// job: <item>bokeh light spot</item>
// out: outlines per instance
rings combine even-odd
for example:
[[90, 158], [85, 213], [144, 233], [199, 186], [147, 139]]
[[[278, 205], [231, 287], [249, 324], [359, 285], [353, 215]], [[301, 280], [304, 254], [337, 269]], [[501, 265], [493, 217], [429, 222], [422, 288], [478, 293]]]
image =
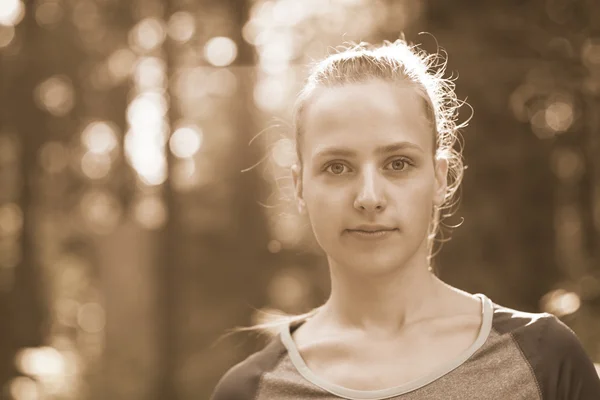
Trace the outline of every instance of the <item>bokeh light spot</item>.
[[164, 61], [156, 57], [142, 57], [135, 66], [135, 81], [137, 86], [142, 89], [149, 88], [161, 88], [165, 86], [166, 80], [166, 66]]
[[95, 121], [86, 126], [81, 136], [81, 143], [86, 146], [89, 151], [93, 153], [100, 154], [108, 153], [114, 149], [118, 144], [115, 124], [109, 122]]
[[9, 384], [9, 392], [12, 399], [17, 400], [42, 400], [42, 391], [37, 382], [29, 377], [23, 376], [19, 376], [12, 379]]
[[272, 155], [273, 159], [278, 166], [283, 167], [291, 167], [296, 159], [295, 143], [291, 139], [285, 138], [277, 141], [274, 145], [272, 151]]
[[552, 169], [558, 178], [564, 181], [576, 180], [582, 177], [585, 170], [583, 155], [576, 150], [565, 148], [556, 149], [552, 156]]
[[0, 206], [0, 236], [5, 235], [10, 236], [17, 235], [21, 230], [23, 226], [23, 214], [21, 208], [17, 204], [13, 203], [8, 203]]
[[13, 26], [8, 26], [0, 25], [0, 48], [6, 47], [12, 42], [15, 37], [15, 30]]
[[227, 37], [212, 37], [206, 44], [204, 50], [204, 54], [207, 61], [214, 66], [222, 67], [230, 65], [234, 61], [237, 56], [237, 45], [233, 40]]
[[300, 268], [286, 268], [278, 272], [272, 279], [268, 287], [268, 294], [271, 304], [278, 308], [287, 309], [291, 309], [300, 306], [305, 302], [308, 295], [309, 287], [309, 283], [307, 278]]
[[566, 205], [559, 208], [556, 213], [554, 222], [556, 231], [561, 233], [562, 236], [566, 238], [571, 238], [575, 236], [580, 233], [581, 229], [581, 220], [580, 215], [576, 207], [571, 205]]
[[83, 31], [90, 32], [94, 30], [98, 27], [100, 16], [98, 6], [94, 1], [90, 0], [80, 0], [74, 3], [72, 14], [72, 18], [73, 22], [79, 29]]
[[83, 156], [81, 160], [81, 170], [88, 178], [93, 179], [100, 179], [106, 177], [110, 171], [111, 167], [111, 160], [109, 155], [104, 153], [100, 153], [86, 152]]
[[572, 105], [565, 102], [560, 101], [556, 101], [549, 105], [546, 109], [545, 114], [545, 118], [547, 126], [555, 132], [559, 133], [567, 131], [572, 124], [574, 119], [574, 114]]
[[285, 102], [286, 98], [286, 94], [283, 86], [279, 80], [272, 78], [264, 78], [257, 83], [254, 90], [254, 99], [257, 106], [264, 111], [273, 112], [281, 109]]
[[114, 51], [110, 56], [107, 63], [110, 74], [118, 81], [127, 78], [132, 71], [135, 63], [136, 57], [134, 53], [130, 49], [124, 48]]
[[25, 11], [25, 7], [22, 1], [18, 0], [0, 0], [0, 24], [8, 26], [14, 26], [18, 24], [23, 19]]
[[127, 111], [127, 118], [130, 125], [138, 127], [147, 126], [155, 126], [161, 122], [168, 109], [168, 105], [166, 100], [162, 94], [153, 92], [144, 92], [137, 96], [129, 105]]
[[167, 177], [167, 168], [164, 150], [156, 144], [157, 137], [144, 137], [142, 134], [128, 133], [125, 139], [125, 147], [128, 160], [138, 174], [143, 183], [151, 186], [163, 184]]
[[[11, 237], [4, 240], [0, 241], [0, 271], [5, 270], [9, 270], [17, 266], [22, 260], [22, 256], [21, 243], [16, 236]], [[4, 285], [0, 284], [0, 288]]]
[[121, 212], [121, 206], [117, 199], [111, 194], [107, 192], [96, 190], [90, 190], [81, 198], [81, 210], [84, 217], [90, 228], [94, 233], [103, 234], [110, 233], [116, 226], [120, 220]]
[[187, 68], [180, 71], [175, 75], [175, 83], [174, 85], [177, 96], [187, 100], [192, 100], [199, 99], [206, 95], [207, 87], [208, 75], [206, 72], [205, 68], [199, 67]]
[[297, 24], [306, 17], [307, 12], [309, 12], [310, 4], [306, 2], [301, 2], [293, 0], [280, 0], [275, 3], [273, 7], [273, 20], [280, 24], [284, 24], [287, 26], [292, 26]]
[[534, 112], [530, 119], [530, 123], [533, 131], [536, 136], [540, 139], [546, 139], [550, 138], [554, 136], [555, 132], [549, 128], [547, 124], [546, 113], [544, 109], [539, 109]]
[[207, 83], [207, 91], [211, 94], [225, 97], [230, 96], [234, 94], [237, 88], [237, 78], [230, 70], [226, 69], [217, 69], [209, 75]]
[[170, 37], [174, 40], [178, 42], [184, 43], [192, 38], [195, 32], [195, 23], [194, 16], [190, 13], [182, 11], [174, 13], [170, 18], [168, 22], [168, 33]]
[[104, 329], [105, 325], [105, 313], [104, 309], [100, 304], [96, 303], [86, 303], [80, 307], [78, 312], [77, 319], [78, 323], [82, 330], [88, 333], [99, 333]]
[[41, 108], [56, 116], [63, 116], [69, 113], [72, 109], [75, 103], [74, 94], [74, 90], [70, 79], [64, 76], [53, 76], [40, 83], [36, 89], [36, 100]]
[[256, 39], [260, 31], [260, 27], [254, 20], [250, 20], [243, 26], [242, 31], [242, 36], [245, 41], [252, 45], [256, 45]]
[[155, 230], [160, 228], [167, 222], [167, 211], [163, 201], [159, 196], [155, 195], [145, 196], [137, 200], [134, 206], [134, 216], [136, 221], [144, 228], [150, 230]]
[[40, 164], [45, 171], [52, 174], [60, 172], [66, 168], [68, 164], [68, 151], [64, 145], [55, 141], [51, 141], [44, 144], [41, 149], [39, 155], [39, 160]]
[[46, 378], [63, 374], [65, 371], [65, 364], [63, 356], [55, 348], [49, 347], [40, 347], [38, 348], [26, 348], [19, 351], [16, 356], [15, 362], [19, 370], [28, 375], [35, 377]]
[[203, 134], [200, 128], [192, 126], [185, 126], [177, 129], [171, 137], [169, 142], [171, 151], [175, 156], [181, 158], [192, 157], [200, 149], [203, 139]]
[[37, 23], [41, 26], [49, 27], [55, 25], [60, 22], [63, 17], [64, 13], [61, 4], [57, 1], [47, 0], [36, 5], [35, 11], [35, 18]]
[[196, 171], [196, 164], [194, 159], [190, 157], [191, 158], [187, 158], [175, 161], [172, 170], [172, 180], [173, 188], [177, 191], [186, 191], [194, 188], [198, 183]]
[[154, 18], [146, 18], [138, 23], [130, 32], [129, 41], [131, 47], [138, 52], [148, 52], [153, 50], [162, 44], [166, 36], [166, 31], [163, 22]]
[[287, 246], [295, 246], [301, 241], [304, 234], [304, 230], [301, 219], [298, 215], [290, 214], [292, 215], [273, 216], [272, 224], [273, 232], [273, 236], [283, 244]]
[[600, 66], [600, 38], [587, 38], [582, 47], [582, 59], [585, 65], [591, 68]]
[[64, 299], [58, 299], [55, 303], [54, 307], [55, 311], [55, 315], [58, 322], [65, 326], [72, 327], [77, 327], [77, 317], [80, 305], [77, 301], [70, 299]]
[[575, 313], [581, 307], [581, 300], [578, 294], [573, 292], [567, 291], [564, 289], [556, 289], [543, 296], [541, 300], [541, 305], [543, 310], [559, 317]]

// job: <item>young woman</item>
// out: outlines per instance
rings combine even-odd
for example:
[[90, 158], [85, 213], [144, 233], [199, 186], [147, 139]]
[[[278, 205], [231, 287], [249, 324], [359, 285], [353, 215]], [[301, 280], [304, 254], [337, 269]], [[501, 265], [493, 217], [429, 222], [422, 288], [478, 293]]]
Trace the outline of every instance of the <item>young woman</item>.
[[363, 44], [330, 56], [316, 65], [298, 99], [294, 120], [298, 161], [291, 170], [299, 212], [307, 214], [317, 241], [328, 257], [331, 280], [331, 295], [325, 304], [307, 314], [279, 321], [281, 329], [265, 348], [230, 369], [219, 382], [212, 396], [212, 400], [372, 399], [482, 399], [600, 400], [600, 381], [593, 364], [572, 331], [552, 315], [524, 313], [497, 305], [483, 294], [470, 294], [448, 285], [437, 278], [430, 267], [433, 246], [442, 210], [450, 206], [462, 178], [463, 166], [460, 152], [454, 146], [457, 136], [457, 100], [451, 82], [443, 78], [444, 66], [434, 66], [436, 58], [400, 40], [376, 48]]

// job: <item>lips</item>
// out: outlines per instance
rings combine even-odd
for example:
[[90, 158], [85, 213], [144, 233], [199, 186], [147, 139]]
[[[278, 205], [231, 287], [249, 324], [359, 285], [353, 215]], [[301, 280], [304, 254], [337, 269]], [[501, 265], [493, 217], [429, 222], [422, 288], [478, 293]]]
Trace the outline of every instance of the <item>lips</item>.
[[369, 225], [363, 224], [365, 225], [360, 225], [348, 230], [351, 231], [371, 232], [390, 231], [396, 230], [397, 228], [392, 227], [384, 225]]
[[391, 229], [373, 230], [361, 230], [355, 229], [357, 230], [348, 230], [351, 232], [371, 233], [389, 232], [393, 231], [396, 229]]
[[350, 235], [355, 237], [369, 239], [374, 239], [386, 237], [393, 234], [399, 229], [393, 228], [395, 229], [390, 229], [368, 230], [358, 230], [360, 229], [347, 230]]

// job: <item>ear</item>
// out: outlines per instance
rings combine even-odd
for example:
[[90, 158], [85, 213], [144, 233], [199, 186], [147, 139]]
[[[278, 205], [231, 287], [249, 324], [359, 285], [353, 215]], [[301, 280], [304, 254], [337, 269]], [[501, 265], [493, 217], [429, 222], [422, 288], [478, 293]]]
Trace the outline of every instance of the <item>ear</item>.
[[303, 197], [302, 174], [302, 168], [296, 163], [291, 167], [294, 189], [295, 197], [297, 202], [299, 213], [304, 214], [306, 210], [305, 203]]
[[434, 197], [434, 205], [439, 207], [444, 203], [447, 190], [447, 184], [448, 162], [447, 158], [441, 157], [436, 157], [434, 167], [435, 176]]

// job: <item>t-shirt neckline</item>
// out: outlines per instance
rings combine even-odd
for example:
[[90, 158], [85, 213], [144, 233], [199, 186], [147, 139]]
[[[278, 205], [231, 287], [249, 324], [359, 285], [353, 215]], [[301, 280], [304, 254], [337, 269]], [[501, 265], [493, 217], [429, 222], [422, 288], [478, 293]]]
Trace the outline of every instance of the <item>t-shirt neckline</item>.
[[482, 294], [478, 293], [473, 295], [477, 297], [481, 300], [482, 308], [482, 323], [477, 337], [470, 347], [468, 348], [457, 357], [441, 366], [429, 374], [420, 378], [401, 385], [390, 388], [375, 390], [359, 390], [351, 389], [337, 385], [320, 377], [310, 370], [301, 356], [291, 335], [289, 323], [283, 325], [280, 334], [281, 341], [287, 350], [291, 361], [294, 366], [303, 377], [312, 383], [331, 393], [346, 399], [355, 400], [380, 400], [404, 394], [410, 392], [426, 385], [442, 377], [458, 367], [470, 358], [477, 350], [483, 346], [489, 335], [492, 327], [493, 307], [491, 300]]

